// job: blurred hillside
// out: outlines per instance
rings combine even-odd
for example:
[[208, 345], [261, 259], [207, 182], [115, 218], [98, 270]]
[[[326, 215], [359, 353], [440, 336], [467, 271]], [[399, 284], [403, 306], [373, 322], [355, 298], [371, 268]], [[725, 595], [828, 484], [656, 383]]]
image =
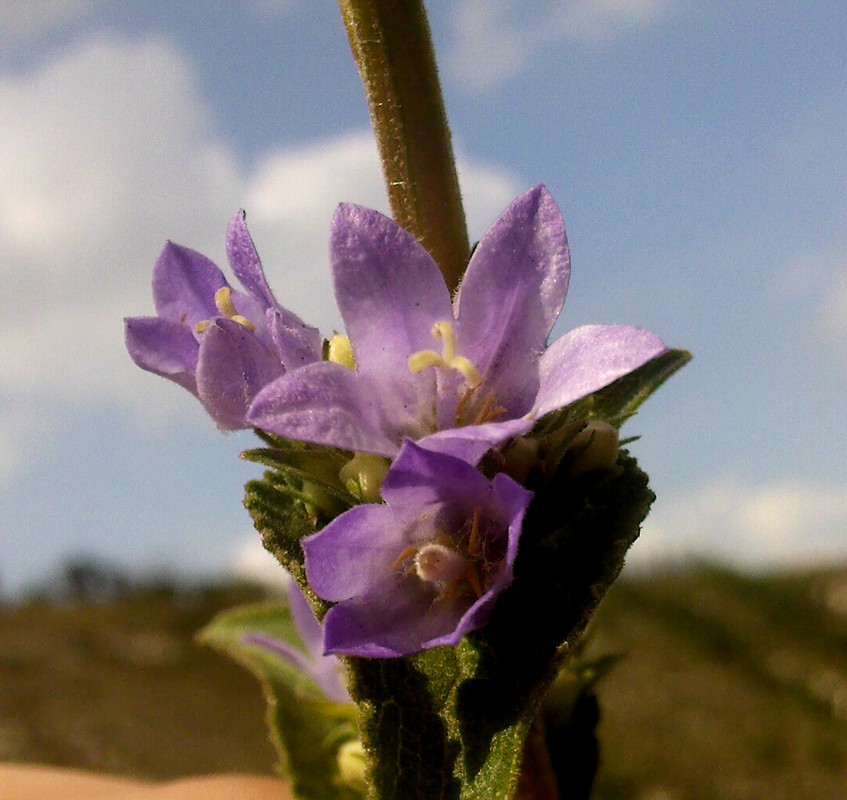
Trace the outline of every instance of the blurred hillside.
[[[621, 581], [604, 602], [592, 632], [591, 652], [626, 654], [600, 685], [603, 761], [595, 795], [598, 800], [838, 800], [847, 797], [847, 569], [753, 578], [710, 567]], [[76, 766], [146, 777], [167, 777], [215, 771], [269, 772], [274, 756], [263, 731], [263, 700], [253, 678], [217, 654], [193, 644], [192, 634], [220, 609], [259, 598], [261, 591], [251, 587], [211, 587], [176, 590], [165, 583], [138, 585], [85, 571], [68, 576], [59, 593], [0, 608], [0, 759]]]

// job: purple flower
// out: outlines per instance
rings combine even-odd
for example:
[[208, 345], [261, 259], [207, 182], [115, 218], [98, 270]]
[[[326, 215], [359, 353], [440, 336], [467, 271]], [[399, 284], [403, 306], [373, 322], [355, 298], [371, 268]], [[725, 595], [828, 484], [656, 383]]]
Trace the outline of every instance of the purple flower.
[[490, 482], [468, 463], [449, 455], [432, 452], [407, 440], [381, 486], [385, 504], [364, 504], [348, 510], [319, 532], [302, 540], [308, 583], [321, 598], [336, 602], [324, 619], [324, 652], [367, 657], [403, 657], [439, 645], [456, 645], [465, 634], [485, 624], [499, 593], [511, 583], [524, 514], [532, 495], [502, 472]]
[[221, 429], [249, 428], [244, 418], [250, 403], [262, 388], [285, 373], [321, 359], [321, 334], [278, 305], [265, 279], [260, 260], [246, 225], [243, 211], [238, 213], [229, 224], [226, 241], [228, 260], [245, 291], [232, 290], [219, 268], [201, 253], [168, 241], [154, 266], [152, 284], [157, 317], [135, 317], [125, 319], [126, 348], [138, 366], [176, 382], [196, 395]]
[[473, 254], [460, 288], [453, 301], [435, 262], [414, 237], [378, 212], [351, 205], [341, 205], [333, 221], [330, 247], [336, 297], [355, 355], [355, 370], [330, 362], [316, 363], [274, 381], [258, 394], [247, 416], [255, 427], [291, 438], [395, 457], [404, 439], [426, 439], [426, 447], [476, 461], [488, 448], [529, 430], [538, 418], [596, 391], [648, 362], [667, 349], [660, 339], [644, 329], [619, 325], [579, 327], [545, 347], [565, 298], [571, 267], [562, 214], [545, 188], [539, 185], [517, 198], [486, 233]]
[[341, 663], [335, 655], [323, 655], [322, 630], [300, 589], [292, 582], [289, 589], [289, 608], [298, 633], [306, 648], [305, 652], [275, 637], [260, 633], [248, 633], [243, 638], [245, 643], [259, 646], [282, 657], [308, 677], [332, 700], [339, 703], [351, 703], [351, 699], [341, 679]]

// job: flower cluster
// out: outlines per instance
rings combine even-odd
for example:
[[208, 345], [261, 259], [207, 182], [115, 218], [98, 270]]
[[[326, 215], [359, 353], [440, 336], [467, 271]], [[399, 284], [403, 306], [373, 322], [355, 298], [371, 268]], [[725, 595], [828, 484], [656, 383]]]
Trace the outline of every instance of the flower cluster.
[[323, 622], [324, 652], [370, 657], [404, 656], [433, 646], [456, 644], [466, 633], [485, 624], [499, 593], [510, 584], [531, 491], [521, 485], [521, 471], [480, 471], [481, 457], [529, 442], [540, 419], [611, 384], [668, 350], [649, 330], [624, 325], [589, 325], [572, 330], [548, 345], [548, 337], [564, 303], [570, 274], [569, 252], [562, 215], [543, 185], [522, 194], [506, 209], [475, 248], [458, 291], [452, 296], [430, 254], [411, 234], [377, 211], [341, 204], [331, 225], [330, 252], [335, 294], [346, 331], [324, 344], [318, 332], [281, 307], [270, 291], [241, 213], [230, 224], [227, 239], [229, 262], [245, 291], [233, 291], [218, 268], [197, 252], [168, 243], [154, 268], [153, 291], [158, 316], [127, 319], [126, 344], [136, 363], [191, 390], [222, 429], [249, 427], [285, 438], [350, 452], [350, 467], [378, 464], [376, 474], [362, 476], [360, 502], [302, 541], [308, 584], [318, 597], [333, 603]]

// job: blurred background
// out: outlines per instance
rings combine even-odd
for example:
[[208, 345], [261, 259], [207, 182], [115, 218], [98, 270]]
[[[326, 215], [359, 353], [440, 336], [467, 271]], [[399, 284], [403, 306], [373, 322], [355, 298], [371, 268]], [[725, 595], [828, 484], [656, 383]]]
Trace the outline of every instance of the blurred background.
[[[624, 429], [659, 498], [627, 567], [631, 577], [607, 603], [609, 647], [635, 652], [608, 680], [630, 693], [669, 680], [656, 705], [641, 711], [612, 698], [642, 730], [676, 714], [665, 745], [709, 740], [711, 757], [698, 775], [716, 775], [731, 752], [748, 767], [729, 788], [681, 789], [683, 778], [647, 780], [636, 770], [608, 778], [604, 798], [770, 797], [754, 778], [771, 770], [790, 797], [831, 798], [824, 784], [803, 784], [798, 775], [846, 776], [845, 573], [836, 566], [847, 561], [847, 229], [843, 223], [847, 190], [847, 7], [843, 2], [634, 0], [433, 0], [428, 4], [472, 236], [477, 239], [514, 195], [545, 182], [565, 214], [574, 262], [569, 299], [554, 334], [588, 322], [641, 324], [696, 356]], [[166, 238], [198, 249], [224, 267], [224, 234], [231, 215], [242, 207], [280, 302], [329, 334], [340, 326], [328, 278], [328, 223], [339, 200], [387, 210], [366, 107], [335, 2], [296, 0], [194, 3], [0, 0], [0, 263], [6, 310], [0, 318], [0, 595], [8, 601], [47, 595], [63, 602], [8, 610], [6, 664], [20, 679], [67, 640], [70, 664], [136, 662], [163, 686], [184, 667], [187, 636], [235, 591], [207, 597], [199, 587], [229, 580], [278, 583], [280, 573], [262, 551], [241, 503], [242, 484], [259, 470], [237, 459], [255, 440], [250, 433], [220, 435], [187, 391], [135, 368], [123, 348], [122, 317], [152, 313], [150, 270]], [[173, 769], [37, 749], [30, 728], [6, 708], [0, 756], [84, 763], [141, 774], [172, 774]], [[137, 575], [155, 576], [162, 617], [79, 600], [137, 594]], [[660, 762], [630, 730], [608, 735], [639, 764]], [[69, 719], [87, 667], [70, 679], [56, 718]], [[134, 650], [126, 632], [137, 622], [141, 633], [165, 637]], [[85, 619], [118, 633], [92, 644]], [[703, 722], [718, 706], [727, 712], [724, 728]], [[94, 726], [102, 743], [116, 735], [81, 720], [74, 737]], [[745, 743], [724, 747], [726, 732], [742, 730]], [[29, 698], [21, 684], [8, 684], [4, 697]], [[673, 694], [671, 676], [688, 675]]]

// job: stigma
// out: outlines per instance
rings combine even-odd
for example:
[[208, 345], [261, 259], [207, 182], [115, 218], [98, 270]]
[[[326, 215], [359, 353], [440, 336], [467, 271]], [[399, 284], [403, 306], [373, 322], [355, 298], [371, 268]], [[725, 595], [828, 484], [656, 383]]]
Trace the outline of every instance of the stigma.
[[433, 337], [442, 340], [442, 353], [432, 350], [422, 350], [412, 354], [408, 359], [408, 368], [412, 373], [416, 374], [429, 367], [452, 369], [461, 373], [470, 389], [476, 389], [483, 381], [482, 375], [469, 359], [456, 353], [456, 341], [454, 329], [451, 323], [441, 321], [434, 324], [431, 331]]
[[[250, 331], [255, 333], [255, 326], [245, 317], [237, 312], [231, 296], [232, 292], [231, 287], [225, 286], [220, 288], [215, 292], [214, 299], [215, 306], [221, 316], [231, 320], [241, 325]], [[202, 333], [209, 325], [212, 320], [204, 320], [197, 323], [194, 329], [196, 333]]]

